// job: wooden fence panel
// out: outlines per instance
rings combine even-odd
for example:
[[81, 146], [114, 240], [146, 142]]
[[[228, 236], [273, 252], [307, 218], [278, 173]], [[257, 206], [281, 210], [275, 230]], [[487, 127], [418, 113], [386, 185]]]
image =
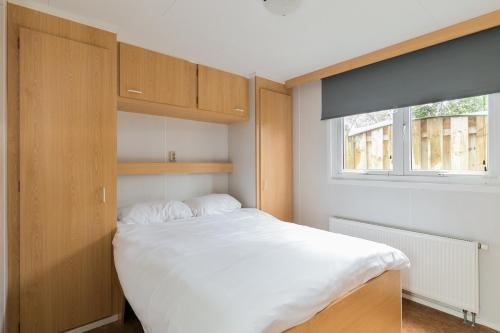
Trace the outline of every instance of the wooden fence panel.
[[344, 139], [344, 169], [351, 170], [355, 168], [354, 156], [355, 148], [355, 137], [353, 136], [346, 136]]
[[424, 170], [428, 170], [430, 165], [430, 157], [429, 144], [428, 146], [429, 141], [428, 136], [427, 119], [423, 119], [422, 121], [421, 119], [421, 150], [420, 148], [421, 156], [421, 169]]
[[[487, 159], [488, 118], [484, 115], [474, 116], [466, 116], [437, 117], [412, 120], [411, 144], [412, 150], [412, 170], [446, 170], [463, 171], [467, 170], [480, 171], [485, 170]], [[345, 136], [344, 157], [344, 165], [345, 169], [368, 170], [388, 170], [392, 168], [392, 161], [391, 157], [393, 146], [392, 141], [393, 135], [392, 125], [376, 128], [351, 136]]]
[[367, 153], [366, 154], [367, 148], [367, 134], [366, 132], [355, 136], [354, 162], [354, 169], [359, 170], [366, 170], [367, 168], [367, 163], [366, 159]]
[[413, 120], [412, 123], [412, 168], [416, 170], [420, 170], [422, 166], [421, 163], [422, 157], [421, 146], [422, 148], [422, 143], [421, 120]]
[[450, 170], [451, 168], [451, 121], [450, 117], [446, 117], [444, 118], [443, 119], [443, 170]]
[[468, 138], [468, 117], [451, 117], [451, 170], [468, 170], [468, 149], [469, 145]]
[[384, 139], [383, 133], [384, 129], [383, 128], [379, 128], [371, 131], [370, 149], [369, 154], [367, 157], [368, 165], [368, 170], [382, 170], [383, 168]]
[[428, 151], [429, 155], [430, 167], [431, 170], [442, 170], [442, 146], [443, 138], [443, 122], [441, 117], [427, 119], [427, 128], [429, 148]]
[[390, 126], [385, 126], [383, 129], [383, 168], [384, 170], [388, 170], [392, 169], [392, 137], [393, 133], [392, 129], [392, 125], [388, 125]]

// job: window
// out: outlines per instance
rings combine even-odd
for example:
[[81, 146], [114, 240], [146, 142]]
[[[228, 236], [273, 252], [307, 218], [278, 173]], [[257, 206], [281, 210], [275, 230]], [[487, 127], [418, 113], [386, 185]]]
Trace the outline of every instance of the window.
[[411, 147], [412, 157], [411, 170], [427, 170], [465, 172], [487, 171], [488, 123], [488, 96], [479, 96], [470, 98], [423, 105], [410, 108], [411, 116]]
[[493, 94], [390, 110], [357, 115], [331, 120], [332, 167], [333, 177], [348, 177], [363, 178], [366, 174], [370, 178], [397, 176], [399, 181], [403, 179], [419, 181], [425, 177], [427, 181], [434, 176], [462, 176], [479, 180], [482, 184], [485, 178], [491, 178], [495, 175], [493, 161], [495, 144], [493, 126], [496, 119], [500, 119], [497, 115], [500, 110], [500, 94]]
[[377, 170], [392, 170], [392, 138], [393, 110], [390, 110], [344, 117], [343, 122], [343, 169], [356, 171]]

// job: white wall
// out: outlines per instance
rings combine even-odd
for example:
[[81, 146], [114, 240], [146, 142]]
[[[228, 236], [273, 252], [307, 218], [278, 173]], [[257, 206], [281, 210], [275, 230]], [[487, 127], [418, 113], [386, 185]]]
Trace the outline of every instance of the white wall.
[[229, 158], [233, 163], [234, 169], [233, 173], [229, 176], [229, 193], [242, 202], [243, 207], [256, 207], [256, 193], [255, 150], [255, 78], [250, 78], [249, 89], [249, 118], [248, 122], [238, 123], [229, 125]]
[[[217, 124], [123, 112], [119, 112], [117, 133], [118, 147], [118, 161], [123, 162], [157, 162], [168, 161], [168, 151], [175, 151], [179, 162], [228, 161], [228, 125]], [[228, 193], [228, 174], [199, 174], [197, 175], [154, 175], [120, 176], [118, 180], [118, 207], [138, 202], [175, 199], [181, 200], [214, 192], [221, 193]]]
[[466, 239], [478, 240], [489, 245], [489, 250], [480, 254], [480, 316], [477, 320], [500, 330], [500, 193], [482, 193], [421, 189], [377, 187], [360, 185], [328, 184], [327, 179], [327, 121], [320, 121], [321, 111], [321, 82], [314, 82], [295, 89], [294, 96], [295, 202], [295, 214], [297, 223], [328, 230], [328, 217], [332, 215], [375, 222], [390, 226], [395, 226], [418, 231]]

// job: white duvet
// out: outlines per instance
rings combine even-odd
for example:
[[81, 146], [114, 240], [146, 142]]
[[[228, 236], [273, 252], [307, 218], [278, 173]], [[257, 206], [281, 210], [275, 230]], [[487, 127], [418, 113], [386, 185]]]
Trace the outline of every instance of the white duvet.
[[309, 319], [335, 299], [387, 270], [401, 269], [409, 265], [408, 259], [402, 252], [385, 245], [280, 221], [265, 213], [254, 209], [241, 209], [231, 213], [217, 216], [201, 217], [155, 225], [138, 225], [120, 224], [113, 242], [117, 272], [126, 297], [147, 333], [240, 333], [281, 332]]

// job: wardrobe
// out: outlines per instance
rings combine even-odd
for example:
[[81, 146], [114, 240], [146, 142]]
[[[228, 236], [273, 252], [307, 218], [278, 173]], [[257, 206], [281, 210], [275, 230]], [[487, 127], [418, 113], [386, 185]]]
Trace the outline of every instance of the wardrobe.
[[121, 294], [114, 270], [111, 242], [116, 224], [116, 34], [110, 33], [8, 3], [8, 155], [9, 283], [7, 305], [7, 332], [40, 333], [62, 332], [121, 313]]
[[293, 127], [292, 91], [286, 88], [283, 84], [259, 77], [255, 77], [255, 105], [256, 115], [255, 120], [256, 136], [256, 202], [258, 208], [284, 221], [293, 221], [293, 143], [292, 135]]

